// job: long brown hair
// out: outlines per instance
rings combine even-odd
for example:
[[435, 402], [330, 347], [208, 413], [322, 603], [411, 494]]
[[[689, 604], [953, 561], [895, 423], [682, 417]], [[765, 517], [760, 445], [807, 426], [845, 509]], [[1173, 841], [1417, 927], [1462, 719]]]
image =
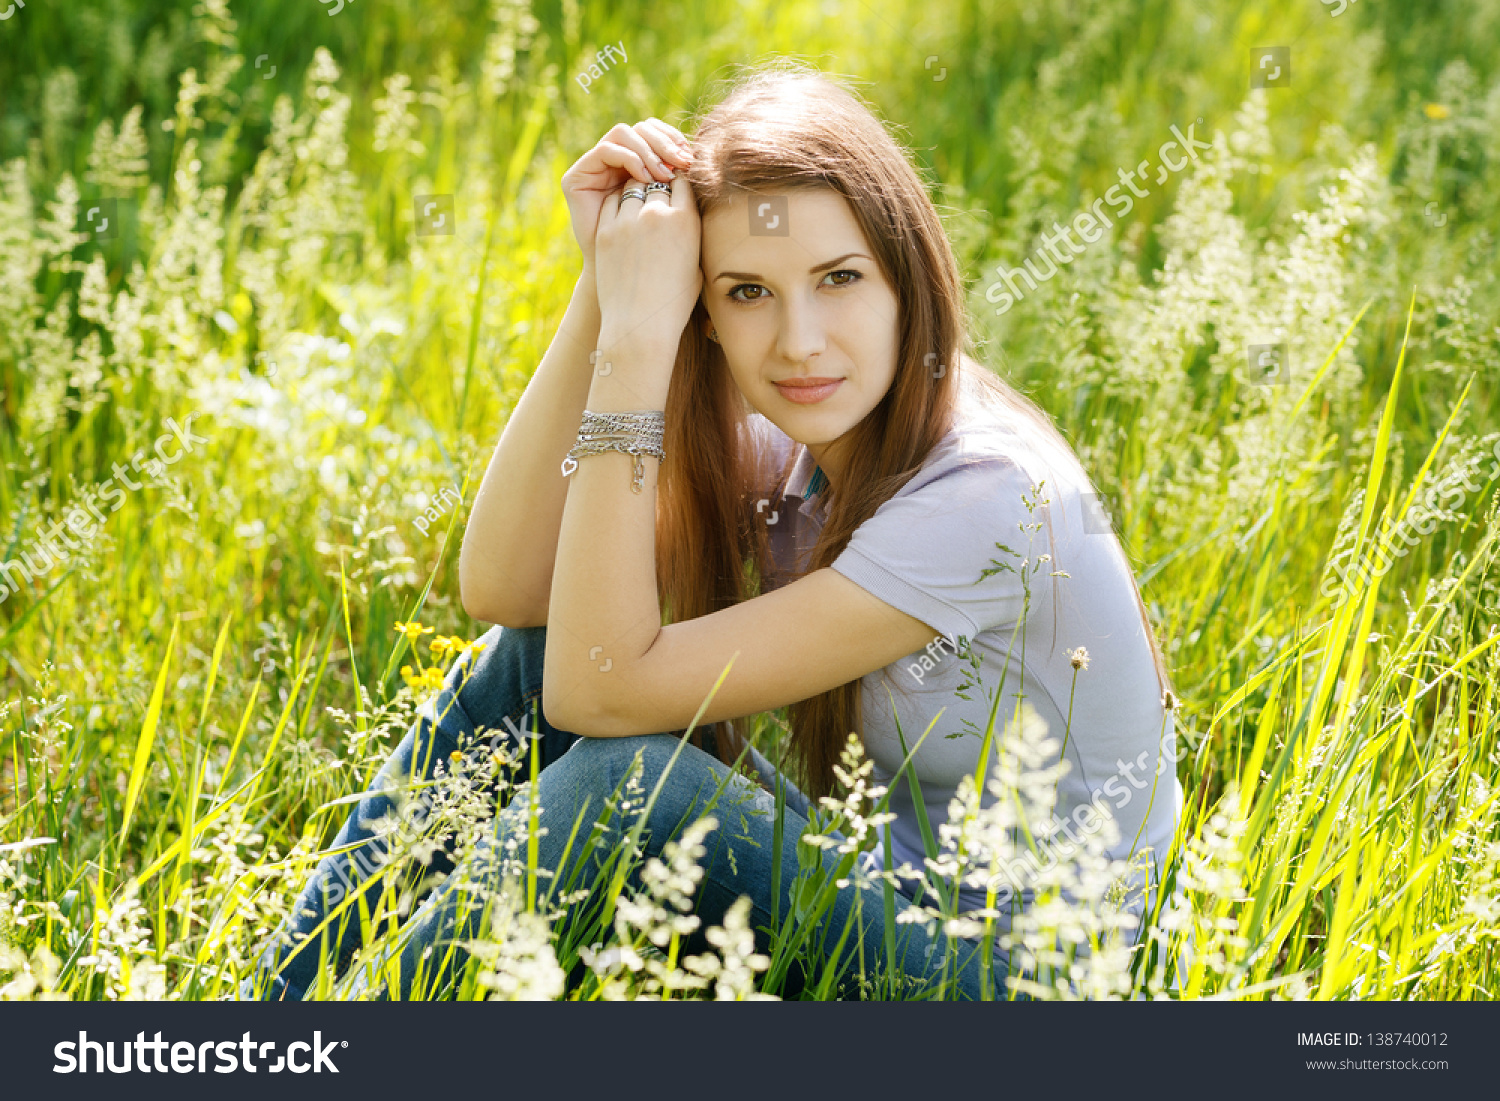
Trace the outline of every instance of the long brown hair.
[[[828, 488], [828, 513], [810, 558], [808, 573], [832, 564], [858, 527], [910, 479], [954, 424], [961, 376], [967, 375], [994, 405], [1032, 423], [1071, 456], [1072, 450], [1044, 411], [971, 358], [963, 282], [940, 218], [906, 152], [858, 96], [815, 69], [780, 59], [742, 70], [722, 99], [702, 118], [693, 136], [695, 156], [689, 177], [701, 216], [730, 202], [732, 195], [828, 188], [846, 199], [900, 305], [898, 357], [894, 380], [881, 402], [838, 443], [842, 464], [839, 485]], [[727, 608], [757, 594], [759, 582], [775, 569], [759, 499], [771, 485], [772, 508], [779, 508], [796, 451], [779, 472], [749, 442], [748, 413], [720, 348], [706, 337], [707, 313], [700, 299], [680, 343], [668, 396], [657, 522], [657, 575], [665, 622], [681, 622]], [[800, 766], [797, 780], [814, 799], [833, 790], [835, 764], [850, 731], [862, 735], [859, 679], [790, 705], [790, 748]], [[721, 760], [734, 761], [748, 736], [750, 715], [719, 724], [715, 744]], [[1168, 683], [1165, 665], [1137, 588], [1136, 596], [1162, 688]]]

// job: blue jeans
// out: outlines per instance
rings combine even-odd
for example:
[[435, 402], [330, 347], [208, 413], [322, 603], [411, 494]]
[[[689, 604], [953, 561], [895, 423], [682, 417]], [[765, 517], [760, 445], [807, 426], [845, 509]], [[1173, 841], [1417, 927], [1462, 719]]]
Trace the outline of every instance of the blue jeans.
[[[399, 808], [418, 827], [425, 816], [422, 800], [399, 802], [403, 787], [432, 778], [437, 763], [505, 741], [515, 747], [535, 730], [541, 767], [533, 793], [529, 782], [496, 816], [493, 836], [475, 848], [461, 875], [450, 875], [414, 912], [400, 938], [400, 990], [381, 994], [407, 1000], [413, 978], [422, 969], [422, 992], [432, 993], [434, 976], [450, 984], [468, 956], [457, 943], [477, 935], [480, 913], [463, 890], [454, 890], [463, 881], [497, 885], [496, 854], [509, 838], [523, 841], [534, 793], [547, 830], [538, 840], [538, 893], [556, 883], [589, 899], [571, 904], [563, 925], [598, 904], [612, 885], [601, 867], [634, 821], [613, 813], [600, 830], [596, 822], [639, 755], [642, 770], [639, 781], [648, 797], [666, 772], [640, 837], [645, 857], [660, 857], [666, 842], [691, 822], [710, 812], [720, 821], [703, 841], [705, 870], [694, 899], [698, 931], [684, 938], [681, 955], [710, 950], [703, 931], [719, 923], [740, 894], [752, 897], [751, 922], [758, 951], [769, 955], [772, 928], [783, 929], [796, 904], [806, 913], [807, 875], [798, 901], [798, 838], [808, 824], [809, 800], [752, 746], [751, 761], [764, 787], [691, 744], [683, 744], [678, 732], [620, 738], [590, 738], [559, 730], [547, 722], [541, 704], [546, 627], [492, 628], [477, 656], [465, 654], [452, 663], [443, 688], [420, 707], [417, 718], [347, 819], [332, 848], [350, 850], [325, 857], [243, 985], [240, 998], [301, 1000], [326, 968], [343, 973], [362, 942], [359, 897], [336, 920], [324, 921], [345, 897], [363, 895], [364, 905], [373, 913], [386, 877], [370, 880], [389, 852], [386, 839]], [[884, 975], [892, 962], [906, 978], [905, 996], [979, 999], [983, 946], [978, 939], [947, 937], [919, 922], [894, 925], [895, 960], [888, 959], [883, 892], [856, 879], [843, 888], [834, 888], [834, 872], [841, 858], [832, 850], [802, 847], [811, 872], [821, 858], [832, 905], [804, 933], [824, 962], [838, 951], [831, 992], [858, 997], [860, 965], [868, 976]], [[441, 847], [425, 869], [413, 861], [403, 889], [421, 894], [418, 878], [456, 870]], [[800, 994], [808, 980], [797, 963], [787, 964], [777, 990], [785, 998]], [[1000, 999], [1007, 997], [1004, 954], [996, 951], [992, 981]], [[766, 789], [784, 791], [779, 847], [775, 844], [776, 800]], [[914, 904], [904, 893], [895, 894], [895, 913], [899, 915]], [[626, 891], [642, 889], [638, 867], [625, 878]], [[573, 968], [574, 981], [583, 978], [582, 964]]]

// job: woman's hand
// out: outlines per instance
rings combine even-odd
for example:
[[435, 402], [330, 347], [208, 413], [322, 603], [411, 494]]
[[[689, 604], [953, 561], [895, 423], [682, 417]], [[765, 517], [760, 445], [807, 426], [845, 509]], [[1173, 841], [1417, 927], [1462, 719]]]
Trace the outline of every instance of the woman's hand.
[[[642, 199], [634, 196], [621, 200], [625, 187], [609, 195], [600, 211], [597, 230], [595, 275], [601, 319], [599, 347], [607, 353], [625, 346], [663, 354], [670, 367], [703, 285], [700, 257], [701, 223], [691, 186], [684, 175], [672, 179], [670, 191], [651, 191]], [[626, 187], [641, 187], [632, 181]]]
[[672, 177], [672, 166], [689, 167], [692, 155], [687, 140], [681, 132], [653, 117], [631, 126], [620, 123], [609, 130], [595, 146], [570, 167], [561, 180], [575, 235], [583, 255], [586, 269], [594, 267], [596, 230], [605, 198], [628, 183], [668, 182]]

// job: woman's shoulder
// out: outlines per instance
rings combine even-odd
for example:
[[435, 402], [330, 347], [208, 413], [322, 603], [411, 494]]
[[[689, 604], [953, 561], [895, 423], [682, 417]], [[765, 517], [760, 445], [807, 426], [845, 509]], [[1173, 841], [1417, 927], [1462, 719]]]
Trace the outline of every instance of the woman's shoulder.
[[954, 422], [946, 436], [929, 456], [928, 465], [946, 468], [974, 465], [986, 467], [998, 475], [1010, 468], [1009, 481], [1019, 475], [1038, 483], [1079, 489], [1087, 484], [1079, 459], [1046, 412], [990, 374], [988, 368], [965, 355], [956, 398]]

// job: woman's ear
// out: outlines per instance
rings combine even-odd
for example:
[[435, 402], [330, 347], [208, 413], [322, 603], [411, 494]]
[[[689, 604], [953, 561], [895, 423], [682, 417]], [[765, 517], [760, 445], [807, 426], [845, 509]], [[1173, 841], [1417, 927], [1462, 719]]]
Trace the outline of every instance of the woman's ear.
[[705, 294], [700, 293], [700, 297], [697, 301], [690, 319], [690, 324], [698, 326], [703, 336], [713, 340], [714, 326], [705, 301]]

